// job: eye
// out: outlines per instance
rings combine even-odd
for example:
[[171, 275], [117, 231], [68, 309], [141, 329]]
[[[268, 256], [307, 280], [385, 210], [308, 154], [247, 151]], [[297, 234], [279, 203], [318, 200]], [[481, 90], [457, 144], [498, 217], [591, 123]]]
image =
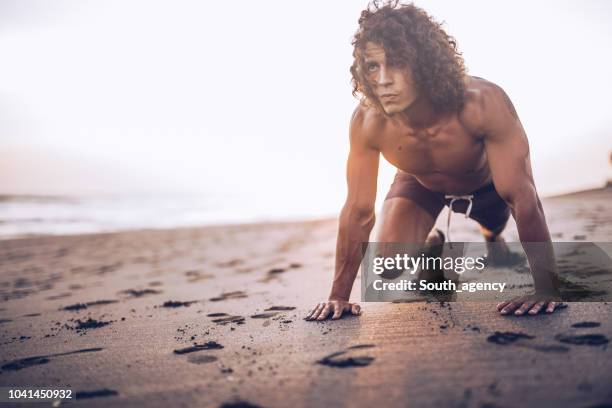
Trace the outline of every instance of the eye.
[[368, 72], [373, 72], [378, 68], [378, 64], [374, 63], [368, 63], [366, 66], [367, 73]]

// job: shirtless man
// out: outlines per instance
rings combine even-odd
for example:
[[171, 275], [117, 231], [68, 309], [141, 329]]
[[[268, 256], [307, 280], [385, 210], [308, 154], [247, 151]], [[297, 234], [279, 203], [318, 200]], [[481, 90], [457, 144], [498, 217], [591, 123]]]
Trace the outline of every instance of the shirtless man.
[[[354, 41], [354, 62], [351, 68], [355, 95], [361, 95], [361, 102], [354, 112], [350, 124], [350, 150], [347, 166], [348, 195], [340, 214], [336, 251], [335, 273], [328, 301], [318, 303], [306, 316], [306, 320], [339, 319], [344, 313], [360, 315], [360, 305], [348, 301], [362, 257], [361, 244], [368, 241], [375, 219], [376, 185], [380, 153], [399, 170], [383, 205], [378, 242], [435, 242], [443, 239], [443, 234], [432, 229], [440, 210], [450, 202], [444, 195], [473, 195], [473, 207], [469, 216], [479, 222], [486, 242], [504, 242], [500, 235], [511, 212], [516, 222], [521, 242], [542, 242], [547, 250], [536, 253], [524, 245], [534, 281], [535, 293], [496, 305], [501, 314], [534, 315], [543, 310], [551, 314], [560, 303], [551, 241], [541, 203], [535, 188], [530, 164], [528, 140], [512, 103], [502, 88], [484, 79], [466, 75], [462, 59], [452, 38], [422, 10], [412, 5], [387, 4], [381, 7], [375, 4], [362, 12]], [[457, 203], [452, 210], [466, 213], [468, 203]]]

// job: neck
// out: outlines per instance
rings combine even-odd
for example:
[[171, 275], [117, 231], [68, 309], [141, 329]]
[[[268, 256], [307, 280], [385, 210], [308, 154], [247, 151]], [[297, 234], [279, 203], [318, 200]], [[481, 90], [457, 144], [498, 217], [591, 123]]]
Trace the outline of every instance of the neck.
[[424, 98], [419, 96], [412, 104], [403, 111], [397, 113], [398, 118], [407, 125], [413, 128], [425, 128], [434, 124], [439, 116], [435, 111], [432, 105]]

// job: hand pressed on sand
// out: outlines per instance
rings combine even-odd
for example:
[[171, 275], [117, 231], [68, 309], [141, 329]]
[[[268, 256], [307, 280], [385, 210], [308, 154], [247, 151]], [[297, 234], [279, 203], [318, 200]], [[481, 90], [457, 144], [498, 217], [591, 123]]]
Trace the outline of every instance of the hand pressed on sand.
[[317, 320], [319, 321], [327, 319], [330, 315], [332, 320], [335, 320], [341, 318], [343, 314], [361, 315], [361, 307], [357, 304], [342, 300], [330, 300], [328, 301], [319, 303], [312, 309], [309, 312], [304, 319], [307, 320]]

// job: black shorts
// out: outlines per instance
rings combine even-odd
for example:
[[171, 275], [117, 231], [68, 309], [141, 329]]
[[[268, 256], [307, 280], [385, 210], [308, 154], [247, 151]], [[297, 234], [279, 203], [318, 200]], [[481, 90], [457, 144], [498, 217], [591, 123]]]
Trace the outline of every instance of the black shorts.
[[[410, 199], [426, 211], [432, 215], [435, 220], [445, 205], [449, 206], [451, 199], [445, 197], [445, 193], [430, 190], [423, 186], [414, 176], [402, 171], [398, 171], [387, 195], [385, 200], [396, 197], [401, 197]], [[471, 211], [469, 217], [473, 219], [490, 231], [494, 231], [504, 226], [509, 218], [511, 212], [507, 204], [499, 195], [492, 182], [470, 193], [473, 197], [473, 202]], [[466, 213], [470, 201], [461, 199], [454, 202], [452, 207], [454, 212]]]

